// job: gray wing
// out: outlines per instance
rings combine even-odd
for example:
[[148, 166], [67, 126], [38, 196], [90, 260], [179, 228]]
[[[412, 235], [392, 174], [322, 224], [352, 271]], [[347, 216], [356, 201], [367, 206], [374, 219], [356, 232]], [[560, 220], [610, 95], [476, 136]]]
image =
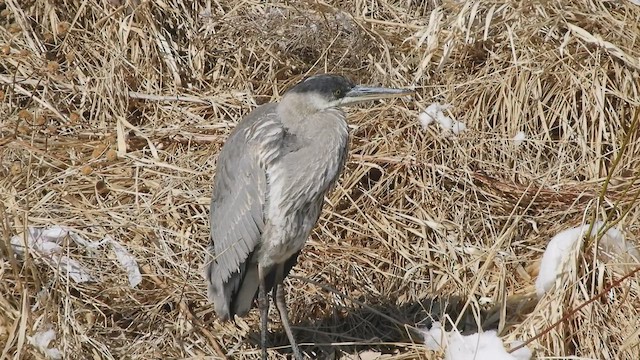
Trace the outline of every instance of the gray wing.
[[[266, 198], [267, 182], [264, 167], [271, 157], [276, 157], [284, 132], [277, 118], [274, 105], [266, 105], [256, 109], [238, 124], [223, 147], [218, 158], [210, 209], [211, 241], [207, 267], [205, 273], [208, 286], [208, 296], [220, 318], [227, 319], [233, 316], [235, 312], [233, 304], [244, 280], [253, 269], [247, 268], [249, 258], [260, 242], [264, 224], [263, 210]], [[250, 274], [250, 279], [258, 274]]]

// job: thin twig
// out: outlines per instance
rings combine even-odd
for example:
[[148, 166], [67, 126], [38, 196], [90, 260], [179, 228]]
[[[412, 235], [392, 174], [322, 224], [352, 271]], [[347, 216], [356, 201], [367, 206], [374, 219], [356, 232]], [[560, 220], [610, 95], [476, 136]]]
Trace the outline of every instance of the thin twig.
[[625, 280], [631, 277], [640, 271], [640, 267], [637, 267], [632, 271], [621, 278], [615, 281], [608, 285], [600, 292], [576, 308], [573, 309], [564, 315], [562, 318], [546, 328], [541, 332], [529, 339], [525, 342], [509, 350], [508, 352], [512, 353], [524, 347], [543, 336], [555, 328], [555, 327], [569, 319], [571, 316], [598, 299], [604, 295], [612, 289], [620, 284]]

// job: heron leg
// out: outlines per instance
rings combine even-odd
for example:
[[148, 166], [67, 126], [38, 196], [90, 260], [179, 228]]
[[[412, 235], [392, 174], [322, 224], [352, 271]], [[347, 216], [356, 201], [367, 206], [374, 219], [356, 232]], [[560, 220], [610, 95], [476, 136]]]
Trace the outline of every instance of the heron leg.
[[261, 342], [262, 360], [267, 360], [267, 333], [269, 305], [269, 300], [266, 293], [265, 276], [266, 275], [263, 268], [258, 265], [258, 275], [260, 280], [259, 287], [258, 302], [258, 306], [260, 311], [261, 321]]
[[273, 291], [273, 295], [278, 311], [280, 315], [282, 324], [285, 331], [290, 342], [294, 356], [295, 360], [302, 360], [304, 359], [300, 350], [294, 337], [290, 326], [286, 304], [284, 296], [284, 288], [282, 284], [283, 270], [283, 265], [279, 265], [277, 272], [276, 282]]

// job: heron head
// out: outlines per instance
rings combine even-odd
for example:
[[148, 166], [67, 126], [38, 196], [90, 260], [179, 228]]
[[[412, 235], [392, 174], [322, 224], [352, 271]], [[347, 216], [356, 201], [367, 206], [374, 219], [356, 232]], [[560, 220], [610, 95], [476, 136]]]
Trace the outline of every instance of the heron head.
[[290, 97], [295, 97], [300, 102], [304, 102], [311, 110], [320, 111], [331, 108], [335, 108], [354, 104], [369, 101], [387, 98], [399, 97], [413, 94], [414, 90], [361, 86], [355, 84], [348, 79], [342, 76], [333, 74], [324, 74], [308, 77], [293, 87], [285, 94], [285, 98]]

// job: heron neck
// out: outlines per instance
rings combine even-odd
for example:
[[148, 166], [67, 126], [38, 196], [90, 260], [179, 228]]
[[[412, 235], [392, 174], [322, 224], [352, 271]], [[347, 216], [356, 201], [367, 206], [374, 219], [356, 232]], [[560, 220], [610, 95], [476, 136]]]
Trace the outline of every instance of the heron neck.
[[279, 104], [277, 110], [279, 118], [283, 125], [289, 132], [309, 138], [314, 138], [326, 131], [331, 131], [337, 127], [341, 129], [346, 126], [344, 113], [339, 108], [333, 108], [322, 110], [318, 110], [314, 104], [310, 104], [306, 101], [295, 101], [299, 99], [292, 97], [285, 97]]
[[314, 103], [315, 98], [293, 93], [295, 94], [288, 94], [278, 103], [277, 111], [281, 121], [286, 128], [293, 129], [299, 128], [301, 127], [308, 128], [309, 124], [304, 124], [306, 120], [318, 113], [321, 105]]

